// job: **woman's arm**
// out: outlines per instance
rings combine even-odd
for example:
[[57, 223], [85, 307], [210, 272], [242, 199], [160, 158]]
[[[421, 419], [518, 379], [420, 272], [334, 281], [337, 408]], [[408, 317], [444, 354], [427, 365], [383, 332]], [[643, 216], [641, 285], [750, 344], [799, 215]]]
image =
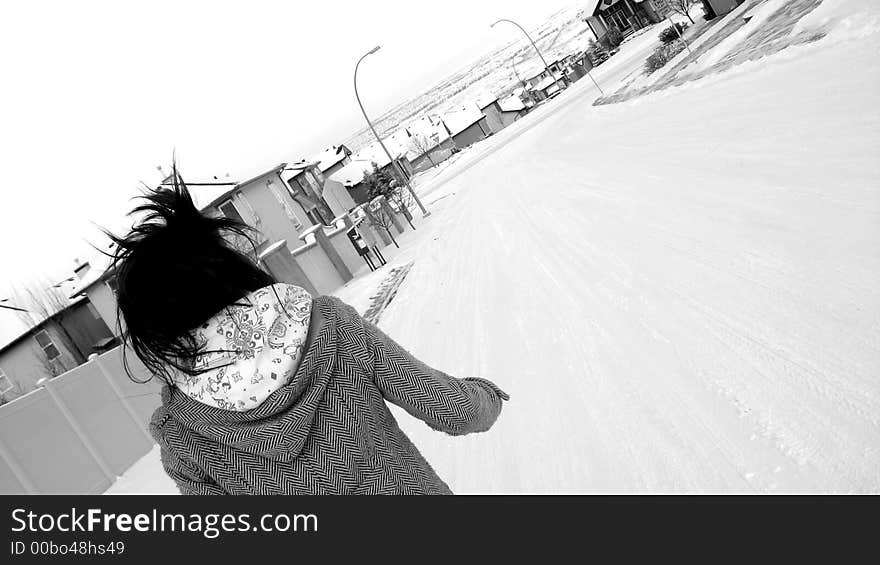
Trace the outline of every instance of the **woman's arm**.
[[431, 428], [453, 435], [461, 435], [489, 430], [499, 415], [502, 407], [502, 400], [508, 400], [509, 396], [489, 380], [478, 378], [456, 378], [428, 366], [417, 359], [372, 324], [364, 320], [363, 324], [367, 345], [373, 357], [373, 374], [375, 383], [386, 399], [402, 408], [415, 417], [425, 421]]

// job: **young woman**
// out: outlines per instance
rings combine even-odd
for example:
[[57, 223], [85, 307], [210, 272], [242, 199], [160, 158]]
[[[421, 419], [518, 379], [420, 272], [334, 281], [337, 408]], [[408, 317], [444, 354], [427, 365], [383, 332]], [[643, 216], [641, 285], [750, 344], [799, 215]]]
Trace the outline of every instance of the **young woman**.
[[160, 445], [163, 465], [183, 494], [452, 494], [448, 487], [399, 428], [385, 401], [394, 403], [436, 430], [456, 436], [490, 429], [508, 396], [490, 381], [478, 378], [455, 378], [426, 366], [336, 297], [311, 297], [300, 287], [277, 282], [231, 241], [250, 241], [248, 227], [227, 218], [210, 218], [197, 211], [183, 182], [177, 180], [172, 188], [154, 191], [131, 214], [146, 214], [125, 238], [115, 238], [118, 310], [125, 327], [124, 342], [154, 375], [163, 377], [162, 405], [151, 420], [151, 433]]

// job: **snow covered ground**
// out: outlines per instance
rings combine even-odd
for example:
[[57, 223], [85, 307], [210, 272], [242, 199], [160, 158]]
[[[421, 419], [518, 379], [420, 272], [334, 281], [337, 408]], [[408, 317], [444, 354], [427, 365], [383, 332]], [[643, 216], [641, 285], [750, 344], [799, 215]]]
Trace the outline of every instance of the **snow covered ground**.
[[[415, 263], [379, 325], [423, 360], [451, 373], [490, 377], [512, 396], [495, 427], [487, 433], [457, 438], [441, 435], [395, 408], [400, 424], [456, 493], [708, 492], [880, 492], [880, 147], [879, 72], [880, 28], [867, 14], [860, 18], [830, 18], [836, 28], [827, 37], [715, 75], [618, 104], [590, 106], [597, 94], [587, 78], [539, 110], [476, 147], [421, 188], [433, 211], [387, 268], [415, 259]], [[600, 84], [622, 80], [642, 56], [623, 50], [595, 72]], [[155, 452], [131, 472], [141, 472], [139, 492], [174, 490], [169, 481], [160, 486]], [[363, 295], [364, 289], [355, 285], [339, 294]]]

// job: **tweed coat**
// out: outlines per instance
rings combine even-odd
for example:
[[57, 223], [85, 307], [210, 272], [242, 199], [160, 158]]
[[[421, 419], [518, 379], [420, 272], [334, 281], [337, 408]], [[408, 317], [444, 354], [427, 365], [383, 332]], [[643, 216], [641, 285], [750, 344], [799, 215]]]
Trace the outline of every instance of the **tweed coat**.
[[400, 429], [385, 400], [392, 402], [434, 429], [454, 436], [489, 430], [508, 396], [490, 381], [479, 378], [455, 378], [425, 365], [337, 298], [324, 296], [314, 299], [311, 310], [323, 318], [290, 381], [255, 408], [245, 411], [232, 411], [200, 403], [174, 387], [164, 386], [161, 404], [152, 417], [150, 431], [160, 446], [163, 466], [183, 494], [452, 494], [449, 488]]

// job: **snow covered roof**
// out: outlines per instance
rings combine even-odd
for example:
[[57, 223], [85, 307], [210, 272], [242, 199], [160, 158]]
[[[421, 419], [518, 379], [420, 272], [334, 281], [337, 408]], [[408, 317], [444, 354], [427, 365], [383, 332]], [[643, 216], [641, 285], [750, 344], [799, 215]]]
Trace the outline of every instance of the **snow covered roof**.
[[525, 106], [521, 99], [517, 95], [513, 95], [499, 101], [499, 105], [502, 111], [509, 112], [517, 112], [525, 109]]
[[319, 169], [323, 172], [345, 159], [349, 152], [344, 145], [334, 145], [325, 149], [311, 160], [318, 162]]
[[203, 186], [188, 186], [189, 191], [193, 199], [194, 203], [199, 210], [204, 210], [213, 202], [232, 192], [235, 188], [237, 184], [229, 185]]
[[[373, 167], [374, 161], [370, 160], [357, 159], [350, 162], [345, 165], [328, 178], [330, 180], [341, 183], [344, 187], [351, 187], [356, 185], [363, 181], [365, 174], [373, 171]], [[377, 166], [382, 167], [382, 164], [376, 163]], [[389, 163], [386, 156], [385, 164]]]
[[483, 93], [476, 98], [477, 102], [476, 103], [478, 108], [482, 110], [493, 103], [498, 100], [498, 97], [487, 93]]
[[[383, 167], [390, 162], [389, 158], [378, 142], [373, 142], [360, 150], [351, 156], [352, 162], [359, 161], [376, 162], [379, 167]], [[391, 154], [396, 157], [400, 157], [407, 154], [409, 149], [401, 144], [401, 140], [399, 136], [393, 138], [389, 136], [383, 139], [383, 142]], [[351, 164], [350, 162], [346, 167]]]
[[545, 90], [554, 87], [558, 88], [557, 81], [552, 77], [547, 77], [541, 81], [533, 87], [533, 90]]
[[289, 163], [283, 166], [283, 171], [285, 171], [285, 177], [288, 181], [296, 177], [304, 171], [314, 168], [320, 168], [318, 161], [308, 161], [303, 159], [296, 162]]
[[453, 136], [463, 131], [473, 124], [477, 122], [484, 117], [479, 108], [474, 106], [470, 107], [463, 107], [458, 110], [444, 114], [442, 118], [450, 132]]
[[79, 297], [72, 297], [67, 305], [57, 312], [44, 318], [20, 333], [12, 335], [7, 339], [0, 343], [0, 353], [5, 351], [25, 338], [38, 330], [49, 320], [56, 317], [64, 312], [87, 299], [84, 295]]
[[[410, 159], [417, 157], [415, 149], [411, 142], [411, 135], [407, 128], [403, 128], [398, 130], [383, 140], [392, 155], [404, 155]], [[387, 156], [385, 156], [385, 161], [387, 165]], [[385, 155], [383, 150], [382, 155]]]
[[[100, 254], [88, 260], [89, 269], [85, 274], [82, 279], [77, 282], [68, 296], [72, 298], [80, 294], [89, 287], [105, 278], [108, 270], [112, 263], [112, 259], [106, 255]], [[107, 252], [112, 253], [114, 249], [106, 249]]]
[[287, 163], [281, 163], [273, 167], [236, 184], [232, 185], [194, 187], [190, 190], [197, 208], [202, 211], [218, 203], [237, 190], [257, 180], [270, 174], [276, 173], [288, 166]]
[[[411, 140], [416, 139], [415, 143], [419, 144], [421, 149], [431, 149], [440, 144], [450, 137], [449, 133], [444, 126], [443, 120], [437, 115], [427, 115], [420, 118], [407, 126]], [[412, 140], [409, 145], [415, 150]], [[414, 152], [418, 153], [419, 149]]]

